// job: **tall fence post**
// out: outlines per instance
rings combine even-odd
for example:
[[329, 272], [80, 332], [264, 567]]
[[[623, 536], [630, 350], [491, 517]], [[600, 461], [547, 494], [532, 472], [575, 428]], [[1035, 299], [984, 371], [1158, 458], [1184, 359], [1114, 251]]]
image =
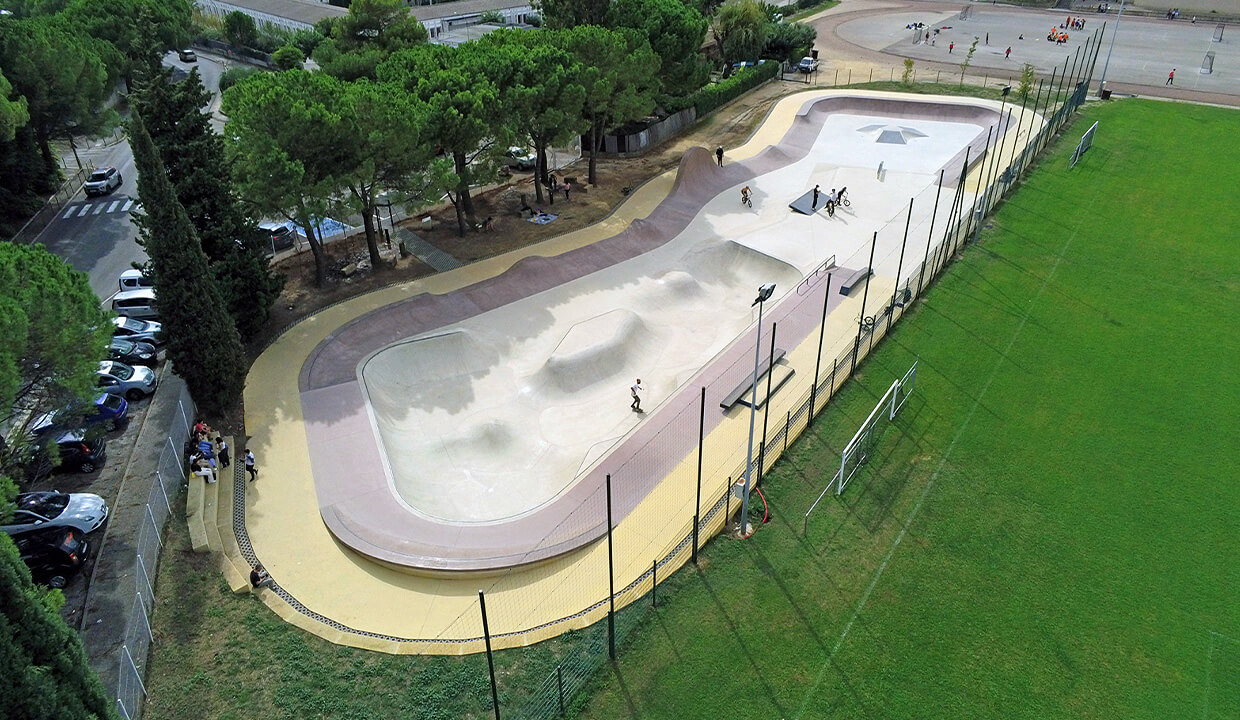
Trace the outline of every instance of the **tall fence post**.
[[559, 704], [559, 711], [562, 716], [565, 711], [565, 702], [563, 678], [561, 665], [557, 665], [556, 673], [557, 677], [558, 696]]
[[652, 602], [652, 607], [657, 607], [657, 568], [658, 560], [656, 559], [652, 561], [652, 590], [651, 594]]
[[823, 310], [820, 322], [820, 333], [816, 358], [814, 377], [814, 381], [811, 388], [810, 407], [810, 413], [807, 419], [807, 426], [814, 419], [816, 412], [816, 397], [819, 384], [819, 375], [825, 331], [825, 321], [828, 311], [828, 306], [830, 297], [832, 273], [828, 272], [824, 297]]
[[478, 592], [479, 598], [488, 667], [495, 720], [500, 720], [500, 708], [494, 667], [492, 647], [487, 613], [485, 603], [485, 598], [484, 591], [480, 589]]
[[695, 503], [693, 518], [692, 539], [692, 562], [696, 565], [698, 564], [699, 534], [703, 456], [704, 444], [704, 420], [706, 396], [706, 387], [702, 385], [700, 400], [699, 435], [699, 440], [697, 464], [697, 477]]
[[[765, 457], [767, 442], [767, 436], [769, 412], [772, 403], [771, 400], [773, 367], [775, 352], [775, 343], [777, 327], [777, 323], [772, 323], [771, 332], [771, 351], [768, 360], [767, 383], [766, 400], [764, 409], [761, 445], [759, 454], [758, 475], [755, 485], [760, 485], [763, 479], [765, 470]], [[747, 523], [747, 517], [741, 520]]]
[[871, 278], [873, 274], [873, 259], [875, 251], [877, 239], [877, 231], [874, 231], [873, 236], [870, 257], [866, 268], [870, 270], [870, 275], [866, 277], [865, 284], [865, 289], [863, 295], [863, 302], [858, 323], [858, 330], [854, 346], [851, 364], [849, 374], [851, 376], [855, 372], [860, 341], [866, 317], [865, 312], [868, 299], [868, 291]]
[[942, 186], [945, 176], [945, 168], [940, 170], [940, 176], [936, 191], [936, 195], [935, 204], [932, 213], [932, 217], [927, 236], [927, 243], [921, 271], [919, 275], [918, 289], [917, 293], [920, 297], [924, 288], [924, 283], [929, 267], [929, 254], [934, 232], [934, 227], [937, 216], [937, 210], [940, 200]]
[[910, 197], [910, 201], [906, 221], [906, 226], [903, 237], [902, 244], [897, 267], [897, 272], [895, 278], [895, 284], [889, 307], [887, 326], [888, 332], [894, 320], [896, 298], [900, 290], [900, 279], [907, 242], [909, 229], [911, 225], [911, 216], [913, 209], [915, 197]]
[[609, 657], [614, 663], [616, 659], [615, 642], [615, 617], [614, 560], [612, 530], [612, 501], [611, 476], [608, 472], [605, 482], [606, 497], [609, 585], [608, 639]]

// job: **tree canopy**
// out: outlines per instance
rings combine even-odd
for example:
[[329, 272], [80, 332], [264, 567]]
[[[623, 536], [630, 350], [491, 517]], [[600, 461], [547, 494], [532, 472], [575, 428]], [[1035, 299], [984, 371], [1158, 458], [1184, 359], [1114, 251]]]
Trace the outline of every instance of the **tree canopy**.
[[7, 340], [0, 345], [0, 405], [8, 415], [2, 419], [9, 428], [3, 465], [11, 472], [14, 458], [23, 454], [26, 446], [25, 424], [36, 412], [53, 408], [72, 400], [84, 400], [94, 393], [97, 364], [111, 336], [111, 324], [91, 289], [86, 275], [77, 271], [39, 245], [31, 246], [5, 242], [0, 244], [0, 331]]
[[233, 191], [230, 165], [226, 157], [222, 138], [211, 128], [209, 116], [202, 112], [211, 98], [195, 69], [180, 83], [171, 82], [172, 68], [164, 67], [133, 94], [130, 99], [148, 121], [146, 127], [157, 149], [178, 199], [196, 230], [226, 307], [243, 339], [255, 336], [269, 316], [270, 308], [283, 286], [282, 278], [273, 274], [263, 253], [256, 222]]
[[208, 261], [195, 230], [170, 183], [156, 147], [147, 131], [139, 111], [134, 111], [130, 124], [130, 136], [139, 178], [138, 187], [143, 209], [140, 240], [150, 259], [148, 267], [154, 285], [167, 344], [167, 355], [201, 409], [210, 414], [221, 414], [234, 407], [243, 388], [247, 367], [238, 332], [208, 271]]
[[640, 32], [645, 36], [651, 48], [660, 59], [659, 77], [664, 93], [676, 96], [686, 95], [700, 88], [708, 79], [709, 69], [702, 56], [701, 50], [709, 25], [708, 20], [696, 9], [680, 0], [612, 0], [607, 17], [607, 26], [614, 29], [631, 28]]
[[757, 59], [765, 46], [770, 29], [767, 13], [762, 3], [757, 0], [729, 0], [716, 13], [711, 24], [711, 30], [724, 63], [724, 77], [730, 77], [734, 63]]
[[341, 105], [341, 81], [328, 75], [299, 69], [278, 73], [260, 73], [247, 78], [224, 93], [222, 109], [230, 119], [225, 128], [225, 143], [239, 195], [254, 206], [258, 214], [284, 216], [305, 228], [315, 263], [317, 284], [324, 285], [327, 275], [327, 257], [315, 229], [316, 221], [326, 216], [342, 186], [341, 170], [356, 163], [360, 151]]
[[53, 173], [56, 163], [50, 148], [51, 139], [95, 133], [115, 124], [117, 117], [114, 111], [104, 109], [103, 104], [109, 94], [108, 70], [99, 52], [101, 43], [77, 30], [71, 30], [55, 17], [44, 16], [25, 19], [0, 21], [0, 64], [15, 93], [26, 100], [30, 125], [48, 173]]
[[[64, 599], [59, 590], [47, 591], [34, 585], [15, 545], [8, 535], [0, 533], [0, 664], [5, 680], [0, 685], [0, 707], [4, 708], [7, 718], [55, 718], [59, 720], [114, 720], [118, 718], [113, 702], [107, 694], [89, 664], [79, 635], [65, 623], [60, 614]], [[0, 503], [11, 498], [0, 496]]]
[[329, 37], [315, 48], [314, 58], [324, 72], [344, 80], [375, 77], [376, 67], [395, 51], [426, 43], [428, 36], [425, 27], [409, 13], [408, 8], [402, 0], [355, 0], [349, 7], [349, 15], [321, 25], [320, 29]]

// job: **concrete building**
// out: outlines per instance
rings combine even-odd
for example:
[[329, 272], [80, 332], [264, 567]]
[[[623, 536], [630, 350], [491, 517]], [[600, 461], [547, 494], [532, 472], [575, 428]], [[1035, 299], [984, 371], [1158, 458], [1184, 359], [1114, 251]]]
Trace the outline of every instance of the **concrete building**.
[[[427, 28], [431, 42], [456, 45], [478, 35], [477, 31], [464, 30], [479, 23], [481, 16], [488, 12], [498, 12], [508, 25], [524, 25], [534, 10], [529, 0], [458, 0], [453, 2], [424, 5], [411, 5], [410, 13]], [[348, 13], [346, 9], [313, 0], [197, 0], [197, 5], [204, 13], [222, 16], [234, 11], [241, 11], [253, 17], [258, 24], [269, 24], [291, 30], [310, 28], [321, 19], [342, 17]]]

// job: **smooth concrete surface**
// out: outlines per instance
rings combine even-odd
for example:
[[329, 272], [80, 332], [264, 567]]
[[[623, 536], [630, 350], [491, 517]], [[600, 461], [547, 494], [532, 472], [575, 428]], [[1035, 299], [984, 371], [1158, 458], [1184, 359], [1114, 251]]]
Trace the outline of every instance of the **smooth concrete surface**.
[[[968, 73], [992, 72], [992, 77], [1005, 77], [1018, 84], [1023, 63], [1032, 64], [1040, 76], [1049, 76], [1057, 69], [1062, 75], [1066, 61], [1070, 70], [1079, 48], [1082, 56], [1087, 39], [1105, 24], [1106, 28], [1099, 50], [1094, 82], [1100, 81], [1117, 25], [1118, 2], [1113, 2], [1111, 13], [1030, 9], [974, 3], [969, 20], [959, 19], [960, 6], [947, 10], [940, 6], [891, 8], [891, 13], [865, 14], [841, 24], [836, 33], [852, 43], [868, 49], [925, 62], [963, 64], [974, 37], [980, 39]], [[1176, 20], [1125, 15], [1118, 23], [1118, 31], [1106, 76], [1108, 82], [1164, 87], [1170, 70], [1176, 69], [1175, 88], [1226, 94], [1240, 94], [1240, 28], [1227, 26], [1221, 43], [1212, 41], [1217, 23], [1204, 14], [1195, 23], [1184, 13]], [[1047, 33], [1070, 17], [1085, 19], [1084, 30], [1061, 30], [1069, 34], [1069, 42], [1061, 45], [1046, 40]], [[906, 25], [920, 22], [940, 31], [933, 45], [913, 42], [913, 33]], [[1215, 54], [1213, 73], [1200, 72], [1207, 51]], [[1240, 4], [1233, 3], [1233, 12], [1240, 12]], [[1012, 51], [1010, 57], [1004, 57], [1008, 46]]]
[[[863, 265], [878, 232], [871, 292], [879, 297], [893, 290], [897, 265], [908, 278], [917, 263], [898, 259], [906, 220], [912, 237], [933, 238], [947, 224], [943, 214], [928, 228], [936, 194], [946, 206], [954, 196], [955, 178], [948, 176], [940, 190], [933, 170], [958, 162], [962, 144], [986, 128], [961, 129], [936, 121], [842, 113], [826, 116], [807, 156], [743, 181], [756, 190], [753, 210], [739, 205], [739, 183], [708, 198], [681, 233], [685, 239], [615, 263], [621, 277], [608, 281], [588, 275], [517, 300], [544, 317], [539, 333], [522, 333], [520, 310], [504, 319], [506, 303], [444, 327], [383, 345], [352, 364], [354, 384], [365, 383], [377, 416], [388, 412], [385, 445], [402, 439], [401, 432], [432, 432], [454, 448], [500, 449], [517, 463], [541, 452], [548, 436], [561, 438], [564, 467], [576, 470], [593, 459], [588, 433], [638, 435], [638, 425], [658, 426], [661, 414], [695, 412], [698, 380], [727, 377], [709, 358], [752, 351], [752, 319], [747, 306], [755, 284], [778, 272], [781, 295], [767, 314], [795, 327], [786, 363], [800, 371], [771, 402], [771, 412], [783, 414], [809, 388], [817, 347], [817, 311], [794, 313], [796, 307], [821, 306], [823, 289], [814, 266], [832, 253], [841, 267]], [[247, 489], [247, 528], [254, 551], [282, 588], [318, 618], [312, 618], [272, 592], [260, 594], [281, 616], [331, 640], [391, 652], [475, 652], [481, 649], [477, 590], [487, 590], [491, 625], [498, 647], [530, 644], [600, 618], [607, 587], [605, 543], [592, 542], [539, 563], [481, 576], [466, 572], [419, 577], [374, 562], [341, 545], [322, 522], [312, 457], [321, 448], [303, 409], [308, 396], [334, 392], [348, 377], [313, 386], [313, 380], [351, 366], [306, 370], [328, 353], [323, 345], [369, 314], [421, 296], [448, 296], [497, 279], [530, 258], [551, 262], [615, 236], [656, 211], [676, 188], [671, 172], [642, 186], [610, 218], [595, 226], [451, 272], [384, 289], [328, 309], [290, 329], [255, 362], [247, 383], [246, 420], [261, 477]], [[696, 432], [685, 450], [672, 442], [650, 486], [633, 495], [615, 530], [617, 587], [625, 587], [685, 536], [693, 514]], [[926, 97], [817, 91], [789, 97], [778, 103], [748, 143], [727, 153], [724, 166], [765, 160], [815, 99], [861, 96], [925, 105]], [[714, 415], [706, 442], [703, 497], [718, 498], [744, 453], [747, 410]], [[478, 501], [478, 484], [456, 500], [438, 500], [443, 492], [420, 492], [416, 467], [405, 491], [438, 512], [492, 519], [528, 510], [529, 498], [501, 492], [498, 500]], [[785, 202], [811, 180], [849, 186], [853, 205], [834, 218], [791, 216]], [[826, 325], [824, 356], [833, 357], [851, 340], [861, 308], [861, 293], [836, 298]], [[579, 424], [538, 422], [545, 409], [530, 404], [522, 388], [537, 382], [550, 408], [584, 391], [601, 419], [583, 413]], [[712, 292], [716, 305], [708, 330], [693, 344], [674, 336], [693, 329], [661, 314], [665, 303], [689, 302], [685, 313], [708, 314], [693, 299]], [[444, 404], [466, 407], [493, 392], [506, 395], [528, 415], [500, 407], [465, 423], [444, 412]], [[929, 141], [887, 148], [862, 137], [888, 126], [916, 126]], [[639, 372], [649, 390], [643, 404], [655, 410], [642, 419], [628, 413], [627, 386]], [[1041, 121], [1031, 116], [1006, 134], [1004, 147], [1016, 148]], [[717, 267], [699, 257], [710, 244], [746, 261]], [[943, 106], [985, 108], [995, 117], [1000, 104], [961, 98], [933, 99]], [[373, 428], [364, 410], [365, 423], [349, 425], [342, 446], [357, 445]], [[457, 376], [455, 396], [421, 376], [428, 371]], [[452, 364], [419, 360], [416, 347], [433, 342]], [[453, 473], [469, 465], [460, 454], [426, 459]], [[698, 356], [691, 361], [658, 355], [664, 345]], [[981, 169], [972, 163], [965, 193], [977, 191]], [[611, 359], [623, 339], [642, 352]], [[490, 474], [508, 471], [488, 458], [478, 465]], [[669, 422], [657, 437], [686, 433]], [[320, 417], [320, 432], [345, 427]], [[371, 455], [351, 459], [357, 466], [382, 460]], [[333, 499], [347, 500], [348, 484], [342, 482]], [[527, 348], [501, 361], [499, 349], [518, 349]], [[351, 466], [331, 467], [347, 481]], [[719, 381], [720, 396], [735, 385]], [[561, 478], [542, 490], [552, 496]], [[481, 369], [477, 354], [493, 359]], [[399, 423], [422, 414], [408, 429]], [[887, 173], [875, 173], [880, 155]], [[643, 447], [664, 447], [652, 438]], [[691, 363], [708, 366], [694, 374]]]

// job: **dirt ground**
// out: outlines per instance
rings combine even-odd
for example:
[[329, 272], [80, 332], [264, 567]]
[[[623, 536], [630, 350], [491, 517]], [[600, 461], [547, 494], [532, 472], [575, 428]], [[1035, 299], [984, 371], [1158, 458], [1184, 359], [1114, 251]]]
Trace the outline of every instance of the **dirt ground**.
[[[743, 144], [778, 98], [806, 88], [803, 84], [775, 80], [741, 97], [698, 122], [689, 132], [637, 158], [600, 158], [597, 162], [598, 185], [587, 186], [588, 158], [584, 158], [561, 169], [557, 177], [578, 179], [567, 201], [561, 192], [552, 203], [536, 203], [531, 173], [514, 173], [506, 183], [479, 192], [474, 198], [477, 219], [493, 218], [492, 231], [458, 234], [454, 208], [445, 204], [397, 224], [415, 231], [422, 239], [466, 264], [586, 227], [606, 217], [625, 199], [624, 188], [634, 188], [678, 164], [685, 150], [694, 146], [731, 148]], [[414, 257], [400, 258], [396, 250], [384, 248], [385, 266], [377, 270], [363, 269], [346, 278], [340, 269], [367, 257], [364, 233], [328, 244], [332, 270], [326, 287], [315, 288], [313, 256], [306, 251], [273, 264], [288, 280], [263, 333], [246, 342], [251, 361], [293, 324], [327, 306], [385, 286], [433, 274], [434, 270]], [[548, 225], [533, 224], [518, 215], [522, 194], [529, 205], [560, 216]], [[434, 219], [429, 228], [421, 220], [429, 215]]]

